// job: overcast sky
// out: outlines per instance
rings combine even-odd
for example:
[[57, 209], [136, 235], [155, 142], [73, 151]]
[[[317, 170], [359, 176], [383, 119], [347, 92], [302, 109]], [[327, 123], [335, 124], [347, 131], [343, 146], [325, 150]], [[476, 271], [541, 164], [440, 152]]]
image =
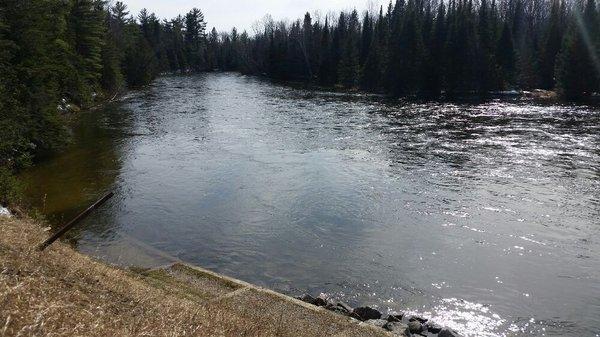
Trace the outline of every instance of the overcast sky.
[[312, 14], [316, 11], [325, 14], [329, 12], [355, 8], [361, 11], [375, 4], [379, 7], [380, 0], [250, 0], [120, 0], [128, 5], [131, 14], [137, 15], [140, 9], [147, 8], [149, 12], [155, 12], [159, 18], [172, 18], [180, 14], [184, 14], [194, 7], [202, 9], [209, 28], [216, 27], [219, 31], [229, 30], [234, 26], [241, 30], [247, 29], [250, 34], [254, 22], [261, 19], [267, 14], [272, 15], [274, 19], [295, 19], [303, 17], [304, 13], [308, 11]]

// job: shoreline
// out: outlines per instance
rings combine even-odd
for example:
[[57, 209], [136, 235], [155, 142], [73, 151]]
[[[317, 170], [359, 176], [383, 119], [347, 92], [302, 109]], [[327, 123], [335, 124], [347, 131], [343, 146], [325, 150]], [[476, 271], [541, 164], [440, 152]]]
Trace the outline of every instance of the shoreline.
[[[155, 269], [145, 269], [130, 267], [125, 269], [109, 265], [76, 251], [66, 243], [58, 242], [43, 253], [37, 252], [36, 245], [47, 236], [43, 224], [14, 216], [0, 216], [0, 299], [4, 304], [0, 309], [0, 330], [2, 337], [30, 333], [69, 335], [75, 332], [87, 335], [136, 335], [142, 331], [152, 331], [154, 335], [167, 335], [169, 331], [179, 331], [176, 335], [212, 336], [216, 334], [226, 336], [323, 336], [322, 331], [328, 331], [327, 336], [437, 336], [446, 337], [459, 336], [456, 332], [442, 327], [421, 317], [393, 313], [386, 315], [370, 307], [352, 308], [342, 302], [332, 301], [322, 296], [314, 297], [306, 294], [295, 298], [199, 267], [179, 262]], [[74, 316], [90, 320], [88, 325], [65, 318]], [[108, 323], [118, 317], [122, 324], [113, 327]], [[216, 324], [212, 325], [197, 319], [199, 315]], [[231, 325], [232, 319], [240, 324]]]
[[384, 330], [300, 301], [287, 296], [193, 266], [177, 264], [151, 270], [122, 269], [104, 264], [75, 251], [65, 243], [58, 242], [43, 253], [37, 251], [36, 244], [47, 236], [40, 223], [0, 216], [0, 303], [0, 336], [27, 335], [79, 335], [102, 336], [112, 335], [131, 336], [145, 334], [155, 335], [202, 336], [322, 336], [324, 331], [333, 336], [395, 336]]

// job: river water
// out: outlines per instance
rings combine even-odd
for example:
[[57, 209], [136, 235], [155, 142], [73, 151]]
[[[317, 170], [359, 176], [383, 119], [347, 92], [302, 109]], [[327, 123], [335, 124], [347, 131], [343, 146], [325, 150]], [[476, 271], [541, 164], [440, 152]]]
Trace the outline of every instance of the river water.
[[227, 73], [185, 77], [162, 77], [153, 85], [99, 111], [83, 113], [74, 125], [73, 144], [63, 153], [25, 172], [30, 199], [54, 224], [65, 220], [110, 189], [117, 195], [69, 238], [80, 250], [118, 264], [152, 267], [167, 263], [170, 256], [292, 295], [324, 293], [354, 305], [373, 305], [383, 309], [419, 313], [470, 336], [515, 336], [528, 335], [597, 336], [600, 332], [600, 110], [591, 107], [544, 105], [522, 100], [461, 103], [421, 103], [392, 101], [367, 95], [348, 95], [286, 87], [255, 78]]

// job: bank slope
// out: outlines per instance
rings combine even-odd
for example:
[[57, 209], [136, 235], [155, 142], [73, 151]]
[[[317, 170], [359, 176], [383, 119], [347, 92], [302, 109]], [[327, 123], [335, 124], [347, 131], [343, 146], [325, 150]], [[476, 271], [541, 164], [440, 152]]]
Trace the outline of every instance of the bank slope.
[[291, 298], [198, 268], [179, 264], [157, 270], [129, 271], [106, 265], [81, 254], [59, 242], [42, 254], [35, 248], [46, 236], [41, 226], [30, 221], [0, 217], [0, 336], [35, 335], [137, 336], [142, 335], [167, 336], [392, 336], [386, 332], [364, 324], [360, 325], [350, 319], [298, 301]]

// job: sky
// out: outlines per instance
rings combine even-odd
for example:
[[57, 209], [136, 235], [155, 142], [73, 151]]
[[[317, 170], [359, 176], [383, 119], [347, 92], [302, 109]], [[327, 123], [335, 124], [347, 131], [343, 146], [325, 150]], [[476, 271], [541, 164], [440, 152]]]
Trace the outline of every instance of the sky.
[[246, 30], [251, 34], [254, 23], [269, 14], [276, 20], [285, 19], [294, 19], [302, 18], [307, 11], [312, 14], [318, 12], [324, 15], [332, 11], [338, 12], [344, 10], [356, 8], [361, 11], [373, 6], [378, 7], [381, 0], [248, 0], [121, 0], [127, 5], [131, 14], [137, 15], [140, 9], [147, 8], [149, 12], [154, 12], [158, 17], [171, 19], [179, 14], [184, 14], [194, 7], [201, 9], [205, 16], [209, 30], [215, 27], [220, 31], [228, 31], [235, 26], [241, 31]]

